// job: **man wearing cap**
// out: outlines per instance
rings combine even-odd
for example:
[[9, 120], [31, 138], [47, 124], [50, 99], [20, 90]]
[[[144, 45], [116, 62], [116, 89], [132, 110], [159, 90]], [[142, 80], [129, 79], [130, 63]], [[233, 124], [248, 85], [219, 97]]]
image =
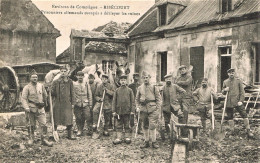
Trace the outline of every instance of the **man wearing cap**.
[[46, 116], [44, 107], [47, 102], [47, 95], [46, 91], [44, 87], [41, 83], [38, 83], [38, 78], [37, 74], [35, 70], [33, 70], [30, 75], [30, 83], [28, 84], [23, 88], [21, 102], [22, 100], [22, 105], [25, 110], [26, 114], [26, 118], [28, 122], [28, 128], [29, 138], [30, 138], [28, 143], [31, 144], [33, 143], [34, 133], [35, 128], [36, 124], [36, 120], [37, 120], [40, 127], [41, 140], [43, 145], [49, 146], [53, 146], [54, 145], [46, 140], [47, 133]]
[[224, 81], [223, 84], [223, 88], [222, 92], [223, 94], [227, 94], [228, 92], [226, 107], [227, 119], [229, 123], [230, 127], [233, 132], [234, 128], [234, 122], [233, 120], [234, 108], [238, 111], [242, 118], [244, 118], [244, 123], [249, 137], [253, 137], [253, 135], [251, 131], [250, 132], [250, 127], [249, 122], [246, 111], [244, 108], [243, 103], [245, 97], [245, 93], [242, 82], [241, 80], [235, 77], [235, 69], [231, 68], [227, 71], [229, 78]]
[[201, 83], [202, 86], [199, 88], [198, 88], [193, 92], [193, 96], [195, 96], [197, 103], [197, 109], [199, 112], [199, 116], [200, 114], [201, 121], [203, 128], [204, 131], [206, 131], [206, 120], [209, 116], [208, 111], [210, 110], [211, 106], [211, 95], [216, 99], [218, 98], [215, 92], [212, 88], [208, 86], [208, 79], [206, 78], [204, 78]]
[[67, 126], [68, 139], [73, 140], [77, 139], [76, 138], [73, 134], [72, 128], [73, 124], [73, 110], [75, 99], [73, 84], [72, 80], [68, 78], [68, 71], [66, 67], [62, 66], [60, 69], [60, 78], [52, 82], [51, 93], [54, 98], [55, 98], [54, 103], [53, 109], [54, 123], [54, 127], [56, 131], [57, 129], [57, 125], [60, 125]]
[[[98, 121], [100, 108], [101, 106], [102, 100], [103, 102], [103, 110], [105, 123], [104, 126], [104, 133], [102, 133], [106, 136], [109, 136], [108, 127], [109, 129], [109, 124], [111, 119], [112, 109], [112, 103], [114, 91], [114, 87], [109, 83], [108, 82], [108, 75], [104, 74], [103, 74], [101, 79], [102, 81], [102, 83], [98, 85], [96, 90], [95, 95], [96, 103], [93, 109], [93, 126], [94, 130], [96, 129]], [[104, 99], [102, 99], [103, 93], [105, 90], [105, 94]]]
[[191, 96], [192, 92], [191, 88], [192, 84], [192, 77], [187, 71], [187, 67], [184, 65], [179, 66], [180, 76], [177, 76], [175, 80], [175, 84], [176, 84], [184, 89], [187, 92], [184, 94], [180, 94], [180, 100], [184, 116], [184, 120], [186, 124], [188, 121], [188, 108], [190, 104]]
[[177, 93], [186, 93], [186, 91], [184, 89], [177, 85], [172, 83], [172, 76], [173, 75], [169, 74], [165, 76], [164, 76], [166, 84], [166, 85], [163, 86], [162, 91], [162, 105], [163, 113], [165, 124], [165, 128], [168, 135], [170, 134], [170, 130], [168, 124], [170, 124], [171, 113], [173, 113], [177, 118], [178, 116], [178, 122], [182, 124], [185, 124], [183, 112], [181, 109], [180, 104], [177, 98]]
[[134, 105], [135, 101], [133, 91], [126, 85], [127, 83], [127, 75], [121, 75], [120, 78], [120, 82], [121, 86], [118, 88], [116, 90], [113, 97], [112, 108], [112, 112], [117, 121], [116, 128], [117, 133], [117, 137], [113, 143], [116, 144], [120, 144], [123, 140], [123, 135], [122, 137], [123, 131], [124, 128], [125, 132], [125, 136], [124, 141], [126, 144], [130, 144], [131, 142], [131, 138], [130, 119], [130, 114], [134, 115]]
[[151, 76], [147, 72], [143, 71], [142, 76], [144, 83], [140, 86], [138, 87], [136, 97], [136, 107], [137, 105], [136, 111], [139, 112], [140, 110], [140, 115], [143, 122], [143, 126], [144, 134], [145, 141], [141, 148], [147, 148], [150, 146], [149, 141], [150, 137], [152, 141], [152, 147], [155, 148], [159, 148], [159, 146], [157, 142], [156, 141], [156, 127], [159, 120], [159, 112], [161, 105], [161, 97], [159, 91], [159, 89], [153, 85], [150, 84], [150, 80]]
[[[88, 79], [88, 83], [91, 89], [92, 95], [92, 105], [90, 109], [90, 113], [91, 115], [90, 120], [92, 127], [93, 125], [93, 107], [95, 106], [96, 102], [95, 98], [95, 94], [98, 84], [95, 80], [95, 76], [93, 74], [89, 74]], [[92, 135], [92, 133], [88, 133], [88, 135]]]
[[74, 114], [76, 118], [76, 124], [78, 129], [77, 136], [81, 136], [82, 134], [85, 122], [86, 121], [87, 123], [88, 133], [92, 133], [91, 115], [90, 110], [92, 106], [92, 94], [91, 89], [88, 83], [85, 83], [83, 82], [84, 74], [82, 71], [78, 71], [77, 74], [77, 82], [73, 82], [75, 97]]
[[[133, 76], [134, 82], [129, 85], [129, 88], [131, 88], [134, 94], [134, 97], [136, 97], [137, 89], [140, 85], [139, 80], [140, 76], [139, 78], [139, 73], [134, 73]], [[142, 125], [141, 127], [142, 122], [140, 118], [139, 120], [138, 129], [137, 133], [140, 134], [142, 134]], [[134, 127], [134, 123], [130, 123], [131, 127]], [[136, 117], [138, 120], [138, 115], [136, 112]]]

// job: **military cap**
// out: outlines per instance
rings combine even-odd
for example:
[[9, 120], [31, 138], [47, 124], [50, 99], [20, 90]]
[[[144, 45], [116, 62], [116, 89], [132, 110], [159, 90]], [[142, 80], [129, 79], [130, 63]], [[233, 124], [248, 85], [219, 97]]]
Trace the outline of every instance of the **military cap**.
[[187, 66], [186, 65], [182, 65], [177, 69], [187, 68]]
[[77, 76], [84, 76], [84, 73], [82, 71], [78, 71], [77, 74]]
[[30, 71], [30, 76], [35, 75], [37, 75], [37, 71], [36, 73], [35, 69], [32, 69], [31, 73]]
[[150, 76], [150, 75], [147, 71], [143, 71], [142, 73], [142, 77], [147, 76], [151, 77]]
[[135, 73], [134, 72], [133, 77], [138, 76], [139, 77], [140, 76], [139, 73]]
[[121, 79], [127, 79], [127, 75], [124, 74], [119, 77]]
[[233, 68], [231, 68], [227, 70], [227, 73], [234, 72], [235, 72], [235, 69]]
[[108, 79], [109, 78], [107, 74], [102, 74], [102, 77], [104, 77]]
[[165, 79], [173, 76], [171, 75], [173, 74], [168, 74], [164, 76]]
[[90, 74], [89, 74], [88, 78], [92, 78], [95, 79], [95, 77], [92, 73]]
[[63, 66], [60, 66], [60, 70], [64, 69], [68, 70], [66, 66], [65, 65], [61, 65]]

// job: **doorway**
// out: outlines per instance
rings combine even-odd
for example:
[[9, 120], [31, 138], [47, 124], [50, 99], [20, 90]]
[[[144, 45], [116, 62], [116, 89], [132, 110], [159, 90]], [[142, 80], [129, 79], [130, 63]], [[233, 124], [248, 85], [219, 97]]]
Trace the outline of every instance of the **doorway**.
[[222, 46], [224, 47], [219, 47], [218, 49], [220, 56], [220, 84], [219, 88], [222, 89], [223, 84], [224, 80], [226, 80], [228, 77], [227, 70], [231, 68], [231, 61], [232, 51], [232, 47], [230, 46]]

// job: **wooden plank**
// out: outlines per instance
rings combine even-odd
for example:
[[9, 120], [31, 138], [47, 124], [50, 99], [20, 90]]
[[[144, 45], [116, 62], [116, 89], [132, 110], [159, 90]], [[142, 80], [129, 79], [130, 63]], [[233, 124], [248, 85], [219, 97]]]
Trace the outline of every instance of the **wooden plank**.
[[176, 143], [174, 147], [174, 149], [172, 157], [172, 163], [185, 163], [186, 155], [186, 145]]

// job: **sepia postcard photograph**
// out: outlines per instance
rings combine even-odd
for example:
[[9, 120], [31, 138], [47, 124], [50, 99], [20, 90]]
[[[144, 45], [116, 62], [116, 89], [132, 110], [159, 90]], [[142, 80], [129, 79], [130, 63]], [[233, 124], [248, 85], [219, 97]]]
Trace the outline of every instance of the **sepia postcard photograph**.
[[201, 163], [243, 162], [254, 163], [260, 162], [260, 0], [0, 0], [0, 163], [25, 163], [94, 162], [101, 163], [105, 162], [182, 163]]

